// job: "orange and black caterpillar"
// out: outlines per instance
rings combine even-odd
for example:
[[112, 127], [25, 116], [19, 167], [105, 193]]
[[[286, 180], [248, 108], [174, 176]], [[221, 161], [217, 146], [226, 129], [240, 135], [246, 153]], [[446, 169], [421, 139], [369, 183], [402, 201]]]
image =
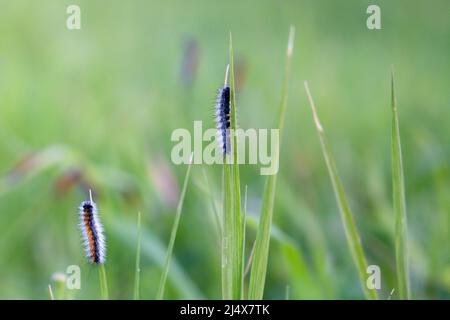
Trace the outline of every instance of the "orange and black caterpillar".
[[96, 204], [91, 200], [89, 201], [83, 201], [79, 208], [79, 213], [80, 219], [79, 226], [82, 234], [84, 250], [88, 261], [93, 264], [103, 264], [106, 259], [106, 251], [103, 227], [99, 219]]

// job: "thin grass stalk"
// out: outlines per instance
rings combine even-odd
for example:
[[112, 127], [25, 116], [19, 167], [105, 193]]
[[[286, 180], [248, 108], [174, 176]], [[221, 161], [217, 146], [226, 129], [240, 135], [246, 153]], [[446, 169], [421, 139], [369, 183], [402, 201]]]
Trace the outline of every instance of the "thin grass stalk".
[[232, 233], [233, 221], [232, 202], [233, 202], [231, 190], [231, 182], [230, 165], [226, 163], [226, 157], [224, 154], [223, 179], [223, 218], [224, 220], [223, 224], [222, 243], [222, 297], [226, 300], [232, 299], [233, 285], [232, 277], [233, 273], [233, 268], [234, 266], [232, 262], [233, 256], [231, 249], [233, 248], [231, 243], [233, 239]]
[[170, 267], [170, 264], [173, 252], [174, 245], [177, 233], [182, 211], [185, 196], [190, 175], [193, 159], [193, 155], [191, 155], [190, 162], [188, 166], [183, 185], [182, 190], [177, 208], [174, 222], [172, 227], [170, 239], [165, 259], [164, 267], [162, 273], [158, 290], [157, 297], [158, 300], [162, 300], [164, 296], [165, 287]]
[[101, 299], [104, 300], [108, 300], [109, 298], [109, 293], [107, 281], [106, 271], [105, 266], [104, 264], [100, 264], [98, 268], [99, 270], [100, 287], [101, 291]]
[[304, 85], [312, 111], [322, 150], [331, 181], [341, 216], [341, 217], [350, 251], [358, 272], [361, 286], [366, 298], [371, 299], [378, 299], [376, 289], [369, 289], [366, 283], [367, 273], [367, 264], [360, 238], [350, 207], [348, 203], [344, 188], [337, 172], [337, 169], [326, 141], [323, 128], [318, 117], [313, 99], [308, 86], [308, 83], [305, 81]]
[[396, 262], [398, 289], [400, 299], [410, 299], [408, 260], [407, 231], [407, 220], [403, 166], [399, 126], [397, 106], [394, 84], [394, 72], [392, 67], [391, 74], [391, 96], [392, 118], [392, 136], [391, 138], [392, 174], [393, 197], [395, 220], [395, 240]]

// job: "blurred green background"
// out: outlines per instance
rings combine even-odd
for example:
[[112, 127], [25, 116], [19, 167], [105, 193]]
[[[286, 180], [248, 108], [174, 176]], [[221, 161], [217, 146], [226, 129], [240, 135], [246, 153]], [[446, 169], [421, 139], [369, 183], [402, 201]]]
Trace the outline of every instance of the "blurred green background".
[[[289, 24], [296, 25], [296, 39], [274, 217], [274, 234], [270, 253], [265, 298], [284, 299], [288, 290], [290, 299], [340, 299], [363, 298], [355, 268], [352, 262], [302, 83], [308, 80], [355, 215], [369, 263], [380, 266], [382, 279], [381, 298], [387, 298], [396, 284], [390, 161], [390, 65], [395, 65], [397, 92], [405, 174], [412, 291], [413, 298], [450, 299], [450, 251], [449, 247], [450, 187], [450, 3], [446, 1], [201, 1], [0, 1], [0, 298], [48, 299], [47, 287], [56, 272], [65, 272], [68, 265], [80, 265], [82, 272], [81, 290], [68, 291], [69, 297], [82, 299], [99, 298], [98, 273], [84, 260], [77, 223], [77, 207], [92, 187], [105, 225], [108, 248], [107, 269], [111, 298], [131, 299], [133, 291], [137, 211], [143, 216], [141, 298], [154, 299], [186, 165], [175, 166], [170, 160], [171, 132], [176, 128], [193, 128], [193, 120], [202, 120], [205, 127], [214, 127], [213, 108], [216, 89], [221, 85], [228, 60], [228, 35], [232, 31], [235, 51], [239, 124], [242, 128], [273, 128], [277, 116]], [[167, 298], [221, 298], [219, 238], [208, 192], [220, 201], [221, 166], [193, 166], [168, 283]], [[257, 219], [265, 179], [256, 165], [242, 165], [241, 170], [242, 185], [248, 185], [248, 215]], [[72, 3], [81, 6], [81, 30], [66, 29], [66, 7]], [[367, 30], [367, 5], [378, 4], [381, 8], [382, 30]], [[248, 254], [255, 235], [254, 223], [249, 223], [247, 236]], [[208, 177], [210, 188], [205, 184], [204, 173]]]

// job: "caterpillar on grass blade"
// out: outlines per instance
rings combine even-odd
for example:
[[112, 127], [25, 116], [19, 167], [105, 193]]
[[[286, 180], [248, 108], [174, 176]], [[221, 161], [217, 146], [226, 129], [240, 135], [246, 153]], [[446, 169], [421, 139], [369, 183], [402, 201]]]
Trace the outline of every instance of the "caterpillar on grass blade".
[[82, 234], [84, 250], [88, 261], [92, 264], [101, 264], [105, 263], [106, 257], [106, 250], [104, 233], [95, 202], [92, 199], [92, 194], [90, 190], [90, 200], [84, 201], [81, 204], [79, 208], [79, 216], [80, 220], [79, 225]]
[[217, 97], [216, 101], [215, 112], [216, 117], [217, 139], [219, 147], [223, 154], [230, 154], [230, 135], [229, 131], [230, 127], [230, 88], [228, 84], [228, 74], [229, 66], [227, 66], [225, 77], [224, 86], [219, 88]]

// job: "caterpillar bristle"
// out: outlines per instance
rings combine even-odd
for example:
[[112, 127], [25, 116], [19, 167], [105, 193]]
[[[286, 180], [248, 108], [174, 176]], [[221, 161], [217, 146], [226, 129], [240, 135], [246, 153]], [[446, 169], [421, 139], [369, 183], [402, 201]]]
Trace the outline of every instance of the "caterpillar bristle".
[[106, 257], [106, 250], [104, 233], [102, 224], [101, 224], [98, 213], [96, 204], [92, 200], [92, 195], [90, 195], [90, 200], [84, 201], [80, 204], [79, 210], [80, 222], [79, 226], [81, 231], [85, 253], [90, 264], [101, 264], [105, 263]]
[[230, 121], [230, 87], [226, 85], [219, 89], [216, 101], [216, 115], [217, 139], [219, 147], [223, 154], [230, 154], [230, 141], [229, 137]]

